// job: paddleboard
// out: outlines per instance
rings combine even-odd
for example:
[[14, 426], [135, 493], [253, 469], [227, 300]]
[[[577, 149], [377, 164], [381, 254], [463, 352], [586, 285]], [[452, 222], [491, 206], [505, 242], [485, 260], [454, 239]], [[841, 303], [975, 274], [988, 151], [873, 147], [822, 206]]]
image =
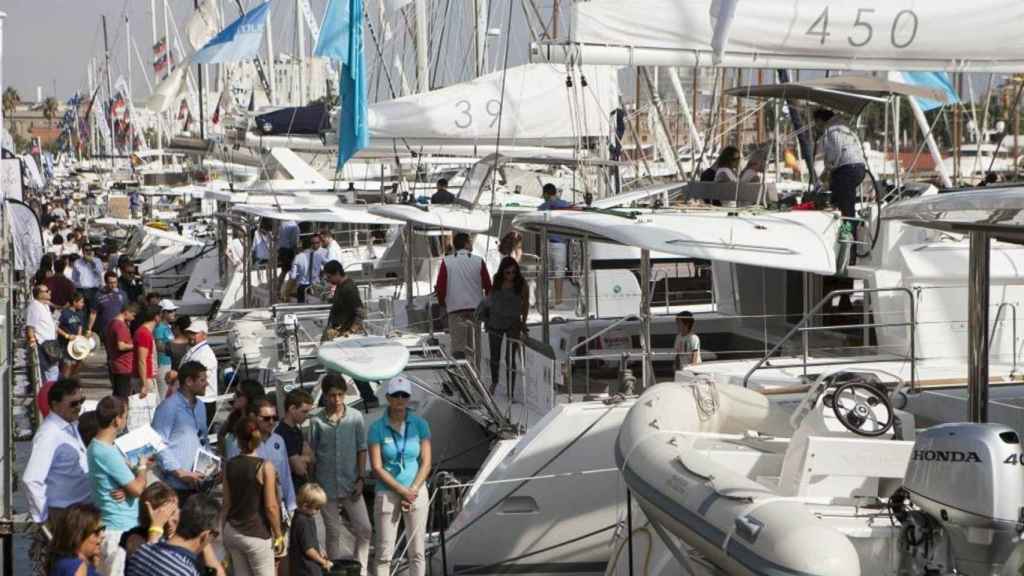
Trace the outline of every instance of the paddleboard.
[[362, 381], [378, 381], [387, 380], [401, 373], [405, 368], [409, 360], [409, 351], [403, 343], [380, 336], [357, 336], [355, 337], [342, 337], [321, 345], [318, 351], [318, 358], [329, 369]]

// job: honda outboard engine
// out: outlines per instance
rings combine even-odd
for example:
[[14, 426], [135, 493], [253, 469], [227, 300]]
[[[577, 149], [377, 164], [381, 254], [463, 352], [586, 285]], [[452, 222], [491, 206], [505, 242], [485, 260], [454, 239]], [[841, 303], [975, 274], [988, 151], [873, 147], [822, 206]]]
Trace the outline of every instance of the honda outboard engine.
[[[918, 434], [904, 481], [904, 488], [917, 511], [906, 514], [904, 542], [909, 548], [946, 548], [946, 558], [935, 558], [942, 572], [979, 576], [999, 573], [1013, 551], [1024, 525], [1024, 456], [1019, 436], [1012, 428], [997, 424], [954, 423], [935, 426]], [[922, 546], [922, 540], [929, 540], [933, 546]], [[920, 559], [920, 549], [915, 552]]]

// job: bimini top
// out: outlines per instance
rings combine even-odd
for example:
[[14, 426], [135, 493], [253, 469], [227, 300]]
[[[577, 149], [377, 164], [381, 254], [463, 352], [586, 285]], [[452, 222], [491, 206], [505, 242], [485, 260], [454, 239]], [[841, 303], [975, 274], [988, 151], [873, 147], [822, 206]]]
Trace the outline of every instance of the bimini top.
[[688, 257], [829, 275], [836, 274], [836, 248], [839, 220], [831, 212], [799, 211], [783, 213], [769, 213], [752, 211], [686, 210], [660, 210], [609, 212], [566, 210], [532, 212], [519, 216], [512, 223], [520, 231], [538, 233], [545, 229], [551, 234], [646, 249], [656, 252]]
[[247, 204], [242, 204], [231, 207], [231, 212], [275, 220], [290, 220], [300, 222], [342, 223], [372, 225], [399, 225], [403, 222], [372, 214], [364, 209], [335, 206], [322, 206], [307, 207], [296, 205], [287, 205], [279, 207]]
[[974, 231], [989, 232], [994, 238], [1009, 242], [1024, 243], [1024, 186], [996, 186], [930, 195], [899, 201], [886, 207], [882, 213], [882, 218], [888, 220], [900, 220], [912, 225], [957, 233], [968, 233]]
[[727, 95], [738, 97], [761, 98], [782, 98], [812, 102], [838, 110], [854, 114], [859, 113], [868, 103], [881, 100], [890, 95], [912, 96], [945, 103], [949, 100], [947, 94], [939, 89], [890, 81], [878, 78], [854, 75], [844, 75], [783, 84], [757, 85], [736, 87], [725, 91]]

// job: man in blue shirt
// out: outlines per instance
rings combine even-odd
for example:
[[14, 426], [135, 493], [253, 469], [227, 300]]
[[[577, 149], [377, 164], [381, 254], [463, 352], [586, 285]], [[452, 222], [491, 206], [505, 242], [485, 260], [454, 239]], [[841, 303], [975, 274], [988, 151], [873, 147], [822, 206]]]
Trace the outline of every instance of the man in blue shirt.
[[218, 518], [222, 502], [208, 495], [196, 495], [182, 505], [178, 525], [173, 535], [165, 541], [144, 545], [131, 556], [126, 563], [125, 576], [200, 576], [199, 557], [201, 551], [218, 537]]
[[279, 265], [282, 280], [289, 271], [298, 248], [299, 242], [300, 229], [297, 222], [290, 220], [285, 220], [280, 223], [277, 245], [278, 253], [278, 267]]
[[[549, 234], [547, 248], [549, 267], [549, 277], [554, 278], [554, 306], [561, 304], [563, 293], [563, 279], [565, 275], [567, 264], [567, 239], [561, 236]], [[569, 209], [571, 204], [560, 198], [556, 186], [551, 183], [545, 183], [542, 189], [543, 202], [537, 209], [543, 211]]]
[[[123, 574], [125, 557], [124, 549], [119, 546], [121, 534], [138, 526], [139, 508], [138, 500], [147, 484], [147, 460], [143, 459], [133, 471], [124, 455], [114, 443], [119, 433], [125, 429], [127, 422], [127, 403], [114, 396], [107, 396], [100, 401], [96, 409], [97, 421], [100, 428], [89, 445], [87, 453], [93, 502], [100, 508], [102, 521], [106, 528], [106, 535], [100, 551], [102, 573], [112, 576]], [[117, 498], [114, 493], [122, 490], [126, 498]]]
[[204, 394], [208, 385], [206, 368], [200, 362], [188, 361], [179, 366], [178, 375], [179, 386], [177, 392], [162, 402], [155, 411], [151, 427], [163, 438], [168, 447], [157, 454], [162, 479], [178, 493], [180, 505], [196, 493], [206, 477], [192, 469], [199, 450], [208, 448], [205, 404], [197, 399]]
[[[274, 431], [278, 422], [277, 410], [275, 405], [266, 398], [262, 398], [254, 402], [252, 408], [246, 407], [249, 412], [256, 415], [261, 436], [264, 440], [256, 451], [257, 456], [271, 462], [277, 471], [280, 488], [281, 508], [290, 514], [294, 511], [297, 505], [295, 492], [287, 450], [284, 439]], [[236, 441], [229, 445], [226, 453], [227, 459], [235, 458], [240, 452]]]

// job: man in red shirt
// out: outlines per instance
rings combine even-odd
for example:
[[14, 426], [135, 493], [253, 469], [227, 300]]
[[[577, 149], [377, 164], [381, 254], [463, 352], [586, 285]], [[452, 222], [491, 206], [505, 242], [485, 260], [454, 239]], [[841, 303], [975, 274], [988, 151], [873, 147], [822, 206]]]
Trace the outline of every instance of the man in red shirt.
[[106, 348], [108, 352], [108, 363], [113, 391], [113, 395], [126, 401], [132, 392], [131, 380], [133, 375], [134, 361], [134, 346], [129, 324], [137, 314], [140, 307], [134, 302], [128, 304], [108, 322], [105, 336]]
[[133, 341], [135, 352], [133, 374], [140, 380], [140, 397], [145, 397], [152, 390], [156, 373], [156, 357], [155, 342], [153, 334], [160, 312], [160, 307], [152, 305], [146, 305], [141, 312], [141, 322], [135, 330]]

